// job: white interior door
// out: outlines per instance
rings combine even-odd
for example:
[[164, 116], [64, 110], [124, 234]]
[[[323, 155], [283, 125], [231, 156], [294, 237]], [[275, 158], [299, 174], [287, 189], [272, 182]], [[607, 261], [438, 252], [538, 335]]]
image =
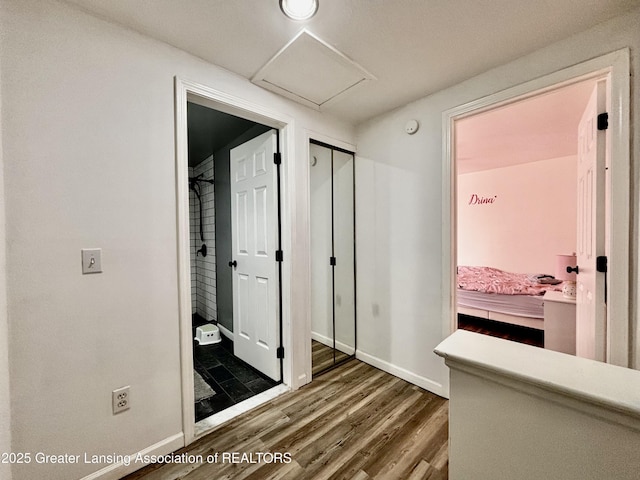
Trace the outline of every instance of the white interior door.
[[230, 162], [232, 223], [233, 281], [233, 304], [234, 354], [275, 381], [280, 380], [280, 362], [276, 352], [279, 340], [278, 309], [278, 279], [275, 253], [277, 248], [276, 181], [274, 170], [274, 154], [277, 140], [275, 131], [269, 131], [231, 150]]
[[605, 255], [605, 170], [606, 158], [605, 131], [597, 129], [597, 114], [604, 112], [606, 107], [606, 83], [600, 80], [596, 85], [580, 122], [578, 134], [578, 190], [577, 209], [578, 215], [577, 250], [577, 262], [579, 271], [576, 277], [577, 287], [576, 355], [582, 357], [605, 361], [606, 355], [606, 316], [605, 289], [605, 273], [596, 272], [596, 257]]

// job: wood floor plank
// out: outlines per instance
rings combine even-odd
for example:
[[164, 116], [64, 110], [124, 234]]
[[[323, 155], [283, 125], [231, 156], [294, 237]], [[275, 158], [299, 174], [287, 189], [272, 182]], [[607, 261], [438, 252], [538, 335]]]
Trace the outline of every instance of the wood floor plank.
[[342, 477], [351, 479], [363, 470], [353, 469], [348, 474], [344, 471], [344, 467], [351, 459], [355, 457], [362, 448], [366, 438], [379, 434], [392, 426], [395, 421], [418, 401], [419, 394], [398, 403], [396, 397], [377, 412], [377, 420], [367, 413], [366, 422], [364, 417], [358, 424], [356, 419], [349, 419], [351, 423], [350, 428], [336, 444], [337, 448], [333, 451], [329, 450], [324, 456], [322, 468], [311, 468], [307, 467], [307, 471], [311, 473], [315, 472], [315, 478], [319, 480]]
[[442, 406], [430, 416], [428, 424], [416, 419], [405, 426], [405, 427], [397, 439], [397, 448], [392, 458], [387, 457], [388, 461], [383, 465], [379, 460], [373, 469], [365, 469], [371, 476], [383, 478], [405, 478], [412, 469], [421, 459], [422, 447], [441, 431], [442, 426], [447, 427], [448, 404], [442, 404]]
[[323, 371], [344, 360], [349, 357], [349, 355], [337, 349], [334, 349], [317, 341], [312, 340], [312, 376], [316, 376]]
[[[397, 430], [390, 441], [394, 446], [394, 450], [386, 450], [379, 455], [368, 465], [364, 469], [371, 477], [392, 478], [403, 478], [404, 470], [410, 466], [409, 462], [419, 457], [419, 449], [431, 436], [436, 435], [442, 424], [447, 422], [448, 403], [439, 401], [439, 408], [434, 408], [433, 402], [425, 406], [419, 414], [411, 418], [402, 428]], [[389, 475], [392, 469], [395, 469], [395, 475]]]
[[211, 433], [177, 452], [203, 456], [231, 452], [250, 454], [281, 453], [288, 462], [245, 461], [190, 464], [152, 465], [125, 478], [129, 480], [268, 480], [361, 480], [384, 479], [396, 480], [419, 479], [446, 480], [448, 473], [448, 401], [357, 360], [350, 361], [318, 377], [297, 391], [285, 394], [214, 429]]

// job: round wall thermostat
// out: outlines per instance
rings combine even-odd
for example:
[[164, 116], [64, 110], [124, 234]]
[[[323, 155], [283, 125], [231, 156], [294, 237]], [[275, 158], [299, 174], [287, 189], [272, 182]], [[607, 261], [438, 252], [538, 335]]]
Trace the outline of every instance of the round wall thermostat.
[[409, 120], [405, 126], [405, 132], [411, 135], [417, 132], [419, 125], [417, 120]]

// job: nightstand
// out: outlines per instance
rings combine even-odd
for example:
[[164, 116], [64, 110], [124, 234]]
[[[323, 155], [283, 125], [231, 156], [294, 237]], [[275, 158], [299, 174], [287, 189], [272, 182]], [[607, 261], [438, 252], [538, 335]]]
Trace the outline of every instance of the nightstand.
[[547, 291], [543, 297], [544, 307], [544, 348], [575, 355], [576, 351], [576, 303], [575, 299], [570, 299], [563, 296], [562, 292], [552, 291]]

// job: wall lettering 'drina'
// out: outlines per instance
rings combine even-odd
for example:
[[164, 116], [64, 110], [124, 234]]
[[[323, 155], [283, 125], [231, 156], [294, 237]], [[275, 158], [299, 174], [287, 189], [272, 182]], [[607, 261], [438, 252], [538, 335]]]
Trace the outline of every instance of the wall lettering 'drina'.
[[471, 196], [468, 204], [471, 205], [492, 204], [496, 201], [497, 197], [497, 195], [495, 195], [491, 197], [483, 197], [478, 195], [474, 193]]

